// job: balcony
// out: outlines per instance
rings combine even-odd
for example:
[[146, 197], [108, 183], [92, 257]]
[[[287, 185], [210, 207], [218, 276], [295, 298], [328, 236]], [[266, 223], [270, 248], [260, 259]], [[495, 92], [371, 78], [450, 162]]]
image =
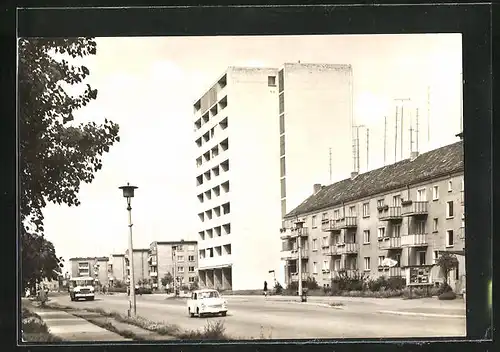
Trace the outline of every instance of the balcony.
[[293, 228], [291, 229], [291, 233], [290, 237], [292, 238], [301, 237], [308, 237], [308, 228], [304, 227], [302, 228]]
[[338, 249], [337, 250], [340, 255], [347, 254], [355, 254], [357, 253], [359, 249], [359, 245], [356, 243], [340, 243], [338, 244], [337, 245]]
[[150, 272], [150, 277], [157, 277], [158, 276], [158, 272]]
[[428, 213], [428, 202], [426, 201], [408, 201], [403, 203], [402, 210], [402, 216], [418, 216], [427, 215]]
[[330, 255], [331, 251], [331, 245], [322, 245], [321, 250], [322, 251], [322, 255]]
[[327, 255], [333, 256], [340, 255], [341, 255], [338, 244], [334, 244], [329, 247], [329, 251]]
[[[291, 281], [294, 282], [298, 282], [299, 278], [299, 277], [298, 273], [292, 273], [290, 276]], [[309, 275], [309, 274], [305, 272], [302, 272], [302, 281], [306, 281]]]
[[465, 227], [460, 227], [458, 231], [458, 237], [459, 239], [464, 240], [465, 238]]
[[398, 206], [394, 206], [392, 207], [387, 207], [380, 211], [379, 212], [378, 216], [379, 220], [384, 221], [393, 221], [402, 220], [402, 208]]
[[291, 229], [283, 228], [280, 229], [281, 237], [280, 235], [281, 240], [286, 240], [291, 239], [291, 235], [292, 235]]
[[404, 247], [414, 247], [427, 246], [428, 244], [428, 237], [426, 233], [420, 233], [418, 234], [413, 234], [405, 235], [401, 236], [401, 246]]
[[294, 259], [292, 258], [292, 254], [291, 250], [286, 250], [288, 251], [282, 251], [281, 254], [282, 252], [281, 256], [281, 260], [285, 261]]
[[385, 267], [379, 266], [379, 270], [383, 276], [390, 277], [402, 277], [402, 271], [401, 267]]
[[359, 274], [359, 269], [354, 269], [352, 268], [346, 269], [343, 267], [339, 267], [341, 268], [335, 268], [332, 273], [331, 277], [333, 278], [337, 278], [341, 276], [341, 275], [345, 275], [349, 277], [353, 277], [354, 275]]
[[322, 224], [322, 231], [328, 232], [329, 231], [339, 231], [343, 229], [354, 228], [358, 227], [357, 226], [357, 218], [353, 216], [347, 216], [349, 217], [345, 217], [338, 219], [336, 219], [328, 220], [328, 224], [326, 221]]
[[[291, 259], [298, 259], [299, 253], [300, 252], [296, 249], [295, 249], [291, 251]], [[308, 258], [308, 251], [306, 249], [302, 249], [300, 250], [301, 254], [301, 258], [304, 259]]]
[[379, 243], [379, 248], [383, 250], [394, 249], [398, 249], [402, 247], [401, 244], [401, 237], [384, 237]]

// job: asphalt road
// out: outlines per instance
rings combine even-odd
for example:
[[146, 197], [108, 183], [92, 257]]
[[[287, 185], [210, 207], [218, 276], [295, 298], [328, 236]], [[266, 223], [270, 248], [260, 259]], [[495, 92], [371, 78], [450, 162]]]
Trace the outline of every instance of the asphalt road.
[[[382, 308], [372, 303], [361, 304], [346, 302], [341, 309], [316, 305], [265, 299], [263, 297], [247, 298], [227, 297], [229, 310], [227, 317], [218, 317], [190, 318], [187, 313], [186, 299], [167, 299], [153, 295], [137, 296], [137, 314], [152, 321], [176, 324], [185, 329], [202, 329], [208, 321], [223, 320], [228, 334], [234, 338], [248, 339], [250, 338], [295, 339], [334, 338], [374, 338], [451, 337], [466, 336], [466, 318], [408, 316], [377, 313]], [[69, 296], [53, 297], [51, 301], [65, 306], [93, 308], [101, 308], [108, 311], [114, 311], [126, 314], [129, 305], [127, 296], [116, 295], [108, 296], [96, 296], [95, 301], [70, 302]]]

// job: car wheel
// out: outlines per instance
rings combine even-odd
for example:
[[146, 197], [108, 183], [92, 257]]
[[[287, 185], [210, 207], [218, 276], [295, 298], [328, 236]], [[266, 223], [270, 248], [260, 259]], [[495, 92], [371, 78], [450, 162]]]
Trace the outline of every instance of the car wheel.
[[225, 317], [227, 314], [227, 312], [221, 312], [221, 316]]
[[188, 313], [191, 318], [193, 318], [194, 317], [194, 313], [191, 312], [190, 308], [188, 308]]
[[201, 319], [202, 315], [199, 311], [199, 308], [197, 308], [196, 313], [198, 316], [199, 317], [200, 317]]

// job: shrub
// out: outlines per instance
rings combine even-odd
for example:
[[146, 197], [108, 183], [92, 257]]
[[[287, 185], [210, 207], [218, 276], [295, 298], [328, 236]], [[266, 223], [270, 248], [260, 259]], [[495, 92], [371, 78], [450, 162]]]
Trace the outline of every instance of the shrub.
[[438, 296], [446, 292], [448, 292], [452, 291], [452, 289], [450, 285], [445, 282], [442, 282], [436, 292]]
[[304, 287], [308, 289], [309, 290], [314, 290], [319, 288], [319, 286], [315, 278], [313, 277], [308, 277], [305, 283]]
[[106, 290], [110, 293], [123, 293], [127, 292], [127, 287], [110, 287]]
[[388, 282], [385, 276], [381, 276], [374, 280], [371, 279], [366, 281], [367, 286], [370, 291], [374, 292], [379, 291], [388, 287]]
[[452, 291], [446, 291], [439, 295], [438, 298], [440, 300], [454, 300], [456, 298], [456, 294]]
[[345, 272], [339, 272], [339, 276], [335, 277], [332, 281], [332, 290], [335, 286], [339, 291], [362, 291], [366, 280], [366, 276], [358, 272], [353, 272], [355, 273], [350, 275]]
[[390, 290], [401, 290], [405, 288], [406, 286], [406, 279], [403, 277], [389, 277], [387, 280], [387, 289]]
[[203, 330], [204, 331], [194, 330], [183, 333], [177, 335], [180, 339], [199, 340], [227, 340], [229, 339], [225, 333], [225, 329], [224, 322], [219, 320], [215, 323], [208, 321]]
[[275, 293], [279, 295], [283, 293], [283, 288], [281, 284], [277, 281], [276, 282], [274, 287]]
[[290, 282], [287, 286], [287, 291], [289, 291], [291, 293], [296, 294], [296, 293], [298, 289], [298, 282], [292, 281], [294, 282]]

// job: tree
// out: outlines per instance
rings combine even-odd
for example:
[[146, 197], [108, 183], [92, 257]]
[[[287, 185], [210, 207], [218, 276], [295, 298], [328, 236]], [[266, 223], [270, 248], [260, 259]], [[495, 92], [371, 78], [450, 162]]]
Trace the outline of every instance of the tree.
[[164, 275], [164, 276], [161, 280], [161, 284], [164, 286], [170, 285], [173, 281], [173, 277], [170, 272], [169, 272]]
[[[94, 122], [75, 124], [74, 119], [74, 112], [86, 105], [97, 97], [97, 90], [92, 88], [87, 84], [85, 90], [78, 95], [68, 93], [69, 89], [75, 89], [89, 74], [88, 68], [75, 62], [87, 56], [96, 54], [96, 42], [91, 38], [74, 38], [70, 39], [19, 39], [19, 60], [18, 71], [20, 150], [20, 193], [21, 236], [23, 275], [33, 275], [33, 267], [40, 264], [36, 259], [37, 241], [49, 245], [42, 239], [36, 240], [36, 236], [43, 236], [44, 232], [42, 211], [48, 202], [77, 207], [80, 203], [77, 196], [82, 182], [89, 183], [94, 179], [94, 173], [102, 168], [102, 156], [115, 142], [119, 142], [119, 125], [105, 119], [103, 124], [98, 125]], [[32, 280], [38, 277], [23, 277], [23, 282]]]
[[23, 238], [23, 244], [21, 248], [22, 268], [22, 281], [23, 289], [30, 288], [34, 293], [36, 288], [36, 284], [41, 282], [44, 278], [48, 278], [50, 280], [57, 279], [58, 275], [57, 272], [61, 269], [60, 264], [56, 256], [53, 244], [42, 236], [34, 234], [26, 233]]
[[443, 275], [444, 279], [444, 282], [447, 286], [450, 271], [458, 267], [458, 260], [455, 255], [445, 252], [443, 252], [439, 257], [436, 262], [436, 264], [440, 269], [440, 270]]

